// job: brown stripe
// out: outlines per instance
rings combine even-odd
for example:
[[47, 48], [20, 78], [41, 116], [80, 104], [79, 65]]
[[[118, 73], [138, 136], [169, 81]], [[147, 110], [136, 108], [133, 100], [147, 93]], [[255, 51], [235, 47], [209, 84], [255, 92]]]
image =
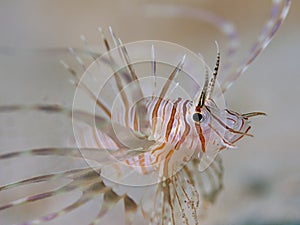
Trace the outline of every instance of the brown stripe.
[[156, 103], [152, 112], [152, 129], [154, 133], [157, 121], [157, 116], [159, 107], [162, 101], [162, 98], [158, 98]]
[[201, 143], [202, 149], [203, 153], [204, 152], [206, 151], [205, 144], [205, 139], [202, 132], [201, 125], [199, 123], [195, 123], [196, 129], [199, 136], [199, 139]]
[[135, 115], [133, 115], [134, 117], [134, 125], [133, 123], [134, 127], [134, 131], [140, 131], [139, 128], [139, 121], [137, 117], [136, 111], [132, 113]]
[[[157, 151], [163, 149], [166, 144], [165, 142], [163, 143], [161, 144], [163, 145], [161, 145], [155, 149], [153, 151], [152, 149], [151, 155], [152, 155]], [[153, 164], [157, 163], [160, 156], [163, 152], [164, 151], [161, 152], [157, 155], [155, 161], [151, 164]]]
[[167, 103], [163, 105], [162, 119], [163, 122], [165, 119], [165, 115], [166, 109], [168, 102], [168, 101], [165, 102]]
[[[243, 136], [242, 134], [241, 136], [232, 142], [233, 143], [235, 143], [240, 140]], [[247, 133], [251, 128], [251, 126], [250, 126], [246, 129], [245, 133]]]
[[145, 162], [144, 158], [144, 154], [140, 154], [139, 153], [138, 158], [140, 165], [145, 165], [145, 163], [143, 162]]
[[[243, 137], [245, 136], [243, 135], [241, 135], [241, 136], [236, 139], [237, 140], [232, 141], [232, 144], [236, 143], [238, 141]], [[247, 133], [251, 128], [251, 126], [250, 126], [246, 129], [245, 133]], [[219, 149], [222, 150], [228, 148], [224, 146]]]
[[168, 143], [168, 139], [171, 132], [175, 117], [176, 110], [178, 103], [183, 99], [179, 98], [178, 98], [173, 105], [172, 111], [170, 117], [170, 119], [167, 126], [166, 133], [165, 138], [166, 136], [166, 140]]
[[226, 112], [231, 115], [236, 116], [238, 116], [236, 114], [227, 109], [225, 109]]
[[187, 110], [187, 106], [186, 106], [189, 101], [186, 101], [183, 105], [183, 111], [184, 119], [185, 129], [183, 135], [182, 135], [180, 140], [176, 143], [175, 147], [176, 151], [184, 141], [188, 134], [189, 134], [190, 130], [190, 126], [186, 120], [186, 117], [185, 117]]
[[161, 145], [153, 150], [152, 149], [152, 154], [157, 151], [163, 148], [166, 144], [165, 142], [163, 143], [161, 144], [163, 145]]
[[140, 154], [138, 157], [139, 161], [139, 166], [141, 167], [142, 171], [143, 174], [147, 174], [149, 172], [146, 170], [145, 159], [145, 154], [140, 155], [142, 154]]
[[155, 161], [151, 164], [153, 165], [157, 163], [160, 156], [161, 156], [163, 152], [160, 152], [156, 157]]
[[165, 160], [164, 167], [164, 176], [167, 177], [168, 177], [168, 164], [174, 152], [174, 151], [172, 148], [168, 153]]

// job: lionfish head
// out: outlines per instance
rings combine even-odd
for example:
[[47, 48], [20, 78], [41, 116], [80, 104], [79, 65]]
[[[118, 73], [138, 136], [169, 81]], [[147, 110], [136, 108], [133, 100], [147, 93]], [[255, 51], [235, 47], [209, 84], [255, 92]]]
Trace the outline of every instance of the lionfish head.
[[220, 54], [219, 49], [217, 44], [217, 58], [213, 73], [211, 78], [209, 81], [208, 74], [208, 69], [206, 69], [206, 77], [204, 85], [200, 95], [194, 106], [192, 117], [197, 136], [199, 137], [199, 141], [201, 144], [201, 148], [202, 152], [213, 151], [218, 151], [222, 150], [226, 148], [234, 148], [236, 143], [245, 136], [253, 136], [247, 132], [252, 128], [249, 124], [249, 117], [260, 115], [265, 115], [265, 113], [259, 112], [254, 112], [243, 114], [238, 113], [227, 109], [220, 109], [215, 102], [212, 97], [216, 80], [218, 73], [220, 61]]

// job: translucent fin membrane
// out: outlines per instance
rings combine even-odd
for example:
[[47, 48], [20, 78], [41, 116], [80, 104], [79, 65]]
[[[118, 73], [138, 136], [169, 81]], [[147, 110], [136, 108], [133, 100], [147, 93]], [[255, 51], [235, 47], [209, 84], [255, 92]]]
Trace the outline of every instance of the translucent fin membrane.
[[[214, 203], [219, 193], [222, 189], [223, 185], [222, 181], [223, 177], [223, 169], [221, 160], [218, 156], [216, 159], [207, 170], [203, 172], [199, 172], [199, 168], [200, 160], [195, 159], [185, 166], [177, 174], [161, 183], [157, 188], [154, 195], [152, 192], [147, 193], [143, 198], [142, 203], [142, 209], [145, 214], [149, 216], [150, 224], [156, 225], [165, 224], [179, 225], [184, 224], [201, 224], [208, 208]], [[148, 194], [152, 196], [152, 198], [148, 198]], [[153, 208], [152, 204], [153, 200], [155, 204]]]
[[111, 209], [120, 201], [123, 201], [125, 213], [126, 224], [132, 224], [137, 210], [137, 205], [127, 194], [119, 195], [113, 191], [112, 187], [105, 184], [103, 180], [99, 175], [100, 169], [98, 173], [93, 169], [89, 168], [82, 168], [82, 169], [66, 171], [53, 174], [49, 174], [35, 177], [0, 187], [0, 191], [12, 189], [21, 186], [29, 185], [34, 183], [47, 182], [64, 178], [72, 181], [63, 186], [47, 192], [40, 193], [15, 200], [4, 205], [0, 206], [0, 211], [33, 202], [36, 202], [59, 195], [64, 195], [76, 190], [81, 192], [81, 196], [73, 203], [61, 209], [38, 217], [38, 218], [28, 221], [20, 223], [19, 225], [27, 225], [40, 224], [46, 222], [48, 222], [63, 216], [68, 213], [84, 205], [93, 199], [100, 195], [103, 195], [103, 201], [96, 218], [90, 218], [90, 224], [98, 224], [107, 213]]

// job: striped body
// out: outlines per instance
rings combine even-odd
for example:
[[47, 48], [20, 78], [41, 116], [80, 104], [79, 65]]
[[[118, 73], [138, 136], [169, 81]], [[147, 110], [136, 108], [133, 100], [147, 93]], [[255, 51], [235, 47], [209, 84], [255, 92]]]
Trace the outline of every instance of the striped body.
[[[214, 155], [220, 150], [228, 147], [233, 148], [235, 143], [247, 133], [250, 128], [245, 118], [237, 113], [227, 110], [219, 110], [212, 100], [207, 101], [207, 105], [201, 109], [204, 117], [204, 121], [196, 124], [192, 117], [195, 112], [195, 106], [192, 101], [179, 98], [174, 101], [157, 97], [149, 97], [140, 101], [138, 106], [131, 107], [126, 114], [125, 111], [118, 111], [116, 116], [118, 124], [125, 128], [126, 126], [134, 134], [138, 133], [138, 136], [145, 136], [148, 141], [154, 141], [153, 145], [148, 146], [144, 153], [124, 160], [126, 164], [135, 168], [140, 173], [145, 174], [152, 172], [158, 168], [168, 170], [167, 174], [176, 172], [183, 164], [189, 161], [194, 157], [201, 158], [203, 154]], [[89, 128], [82, 131], [80, 147], [91, 147], [114, 150], [119, 148], [118, 141], [101, 131], [94, 128]], [[135, 131], [135, 119], [139, 112], [140, 104], [147, 109], [144, 122], [138, 122], [138, 129]], [[135, 142], [134, 138], [139, 138], [134, 136], [126, 142]], [[164, 161], [169, 157], [168, 162]], [[116, 136], [119, 136], [117, 132]]]

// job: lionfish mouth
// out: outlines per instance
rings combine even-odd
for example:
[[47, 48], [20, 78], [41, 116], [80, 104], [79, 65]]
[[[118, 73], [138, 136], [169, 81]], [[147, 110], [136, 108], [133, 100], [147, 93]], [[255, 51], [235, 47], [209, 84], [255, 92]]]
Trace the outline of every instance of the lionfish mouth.
[[227, 109], [223, 112], [226, 114], [222, 116], [213, 112], [213, 110], [208, 109], [212, 121], [208, 124], [211, 130], [213, 135], [213, 140], [215, 136], [219, 140], [220, 140], [223, 146], [219, 149], [222, 150], [228, 148], [236, 148], [236, 144], [239, 140], [245, 136], [253, 137], [253, 134], [248, 133], [251, 128], [248, 119], [251, 117], [262, 115], [267, 115], [262, 112], [253, 112], [242, 114], [237, 113], [233, 111]]

